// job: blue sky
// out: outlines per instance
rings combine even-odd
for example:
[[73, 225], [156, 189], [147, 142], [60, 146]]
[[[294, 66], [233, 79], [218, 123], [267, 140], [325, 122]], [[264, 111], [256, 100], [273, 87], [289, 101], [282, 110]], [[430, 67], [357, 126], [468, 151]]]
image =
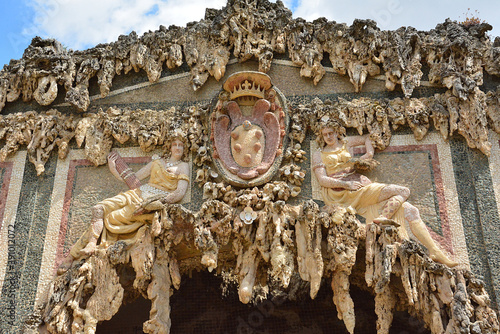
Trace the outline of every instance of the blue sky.
[[[204, 15], [205, 7], [220, 8], [226, 4], [226, 0], [58, 0], [2, 0], [2, 9], [0, 13], [0, 66], [7, 63], [12, 59], [19, 59], [33, 37], [37, 35], [45, 38], [54, 37], [67, 47], [76, 50], [82, 50], [103, 42], [110, 42], [116, 40], [120, 34], [127, 34], [134, 30], [140, 34], [146, 31], [157, 29], [160, 24], [167, 26], [174, 24], [184, 26], [187, 22], [201, 19]], [[368, 18], [377, 21], [379, 28], [393, 30], [405, 25], [414, 27], [420, 30], [430, 30], [447, 18], [455, 20], [463, 20], [467, 11], [493, 25], [492, 36], [500, 36], [500, 0], [477, 0], [472, 5], [470, 0], [424, 0], [420, 1], [398, 0], [349, 1], [343, 0], [284, 0], [285, 5], [293, 11], [295, 17], [299, 16], [309, 20], [323, 16], [330, 20], [351, 24], [354, 18]]]
[[29, 43], [28, 38], [22, 41], [19, 41], [20, 32], [22, 31], [24, 26], [28, 25], [34, 18], [34, 14], [32, 10], [27, 7], [24, 1], [4, 1], [2, 4], [2, 10], [0, 13], [0, 63], [3, 64], [8, 63], [11, 58], [20, 58], [24, 49]]

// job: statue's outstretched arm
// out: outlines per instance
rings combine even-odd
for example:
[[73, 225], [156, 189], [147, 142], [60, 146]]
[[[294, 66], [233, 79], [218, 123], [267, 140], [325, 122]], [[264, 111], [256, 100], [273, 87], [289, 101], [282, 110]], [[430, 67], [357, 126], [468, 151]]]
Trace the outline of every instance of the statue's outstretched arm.
[[353, 153], [351, 149], [351, 148], [359, 146], [364, 146], [366, 150], [366, 153], [362, 156], [359, 158], [363, 160], [368, 160], [373, 158], [374, 152], [374, 148], [373, 146], [369, 135], [364, 135], [362, 136], [358, 136], [348, 137], [347, 140], [347, 146], [351, 154]]
[[[113, 151], [108, 156], [108, 167], [112, 175], [117, 179], [122, 182], [124, 182], [123, 175], [120, 175], [120, 174], [117, 169], [116, 163], [117, 159], [121, 159], [121, 158], [117, 152]], [[140, 180], [142, 180], [150, 176], [152, 162], [151, 162], [146, 165], [147, 166], [142, 167], [139, 171], [135, 172], [136, 177]], [[130, 168], [126, 168], [129, 169], [130, 171]]]
[[118, 154], [114, 151], [110, 153], [107, 158], [108, 160], [108, 167], [112, 175], [117, 179], [122, 182], [124, 182], [124, 181], [117, 170], [116, 165], [116, 159], [118, 158]]
[[188, 181], [184, 180], [179, 180], [178, 183], [177, 189], [168, 195], [167, 196], [165, 202], [170, 203], [176, 203], [182, 200], [182, 199], [186, 193], [189, 184]]

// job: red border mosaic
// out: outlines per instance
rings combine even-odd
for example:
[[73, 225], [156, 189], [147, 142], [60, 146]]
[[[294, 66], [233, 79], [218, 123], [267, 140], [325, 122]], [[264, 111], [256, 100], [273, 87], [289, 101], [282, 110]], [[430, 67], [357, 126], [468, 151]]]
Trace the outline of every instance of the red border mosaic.
[[2, 183], [0, 189], [0, 230], [1, 230], [3, 222], [5, 208], [11, 179], [13, 167], [13, 162], [0, 162], [0, 168], [5, 169], [5, 172], [2, 178]]
[[[67, 254], [68, 253], [64, 253], [64, 247], [68, 226], [68, 221], [72, 200], [73, 187], [76, 175], [77, 167], [81, 166], [90, 167], [94, 166], [88, 159], [77, 159], [75, 160], [71, 160], [69, 163], [65, 192], [60, 226], [59, 233], [54, 270], [56, 270]], [[131, 164], [136, 164], [147, 163], [151, 161], [151, 157], [147, 156], [142, 157], [123, 157], [124, 161]]]
[[[405, 152], [428, 151], [430, 155], [434, 177], [434, 181], [436, 189], [436, 196], [438, 201], [440, 220], [441, 218], [441, 226], [443, 235], [440, 235], [433, 231], [431, 228], [427, 227], [432, 237], [445, 249], [452, 254], [454, 254], [452, 242], [452, 236], [449, 221], [445, 196], [444, 191], [444, 185], [440, 165], [437, 147], [437, 144], [424, 144], [420, 145], [400, 145], [390, 146], [382, 151], [376, 151], [376, 153], [391, 152]], [[363, 149], [358, 148], [354, 151], [361, 154], [365, 153]]]

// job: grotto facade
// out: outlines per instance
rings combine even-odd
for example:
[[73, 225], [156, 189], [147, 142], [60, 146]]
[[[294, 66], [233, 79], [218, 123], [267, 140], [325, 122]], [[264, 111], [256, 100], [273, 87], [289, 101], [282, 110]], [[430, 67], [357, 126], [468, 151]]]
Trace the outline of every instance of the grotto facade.
[[12, 61], [0, 71], [0, 330], [9, 333], [143, 333], [331, 333], [498, 333], [500, 203], [500, 39], [491, 40], [486, 34], [492, 27], [485, 23], [467, 26], [448, 20], [427, 33], [410, 27], [382, 32], [372, 20], [357, 20], [350, 26], [320, 18], [311, 23], [296, 17], [280, 2], [230, 0], [222, 10], [207, 9], [204, 18], [185, 27], [163, 27], [139, 37], [134, 33], [84, 51], [66, 50], [57, 40], [34, 38], [21, 59]]

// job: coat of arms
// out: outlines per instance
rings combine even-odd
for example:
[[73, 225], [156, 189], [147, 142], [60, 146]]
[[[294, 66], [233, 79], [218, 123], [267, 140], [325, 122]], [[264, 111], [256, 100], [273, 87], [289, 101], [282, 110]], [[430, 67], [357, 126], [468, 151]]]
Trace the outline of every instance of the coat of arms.
[[230, 76], [224, 84], [213, 112], [211, 121], [214, 162], [226, 181], [236, 186], [253, 186], [261, 184], [270, 180], [280, 165], [288, 121], [285, 99], [279, 90], [272, 85], [270, 77], [264, 73], [256, 72], [239, 72]]

